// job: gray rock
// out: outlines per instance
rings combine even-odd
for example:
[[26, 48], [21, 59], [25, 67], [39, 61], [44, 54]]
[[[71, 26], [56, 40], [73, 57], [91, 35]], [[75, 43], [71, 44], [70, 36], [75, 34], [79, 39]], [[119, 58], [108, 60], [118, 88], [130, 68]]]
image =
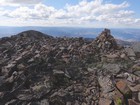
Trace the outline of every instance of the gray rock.
[[23, 101], [30, 100], [34, 97], [32, 95], [34, 94], [31, 94], [30, 90], [23, 90], [25, 91], [20, 91], [16, 94], [16, 98]]
[[108, 93], [114, 90], [114, 87], [111, 80], [109, 76], [100, 76], [98, 79], [99, 85], [102, 87], [103, 93]]
[[5, 81], [4, 76], [0, 76], [0, 87]]
[[67, 102], [66, 105], [72, 105], [72, 103], [71, 102]]
[[140, 103], [140, 92], [138, 92], [138, 100]]
[[32, 94], [29, 95], [25, 94], [19, 94], [17, 97], [18, 99], [24, 101], [31, 100], [32, 98]]
[[78, 101], [76, 100], [74, 105], [80, 105]]
[[140, 71], [135, 71], [134, 74], [140, 77]]
[[41, 100], [42, 101], [38, 104], [41, 105], [49, 105], [49, 103], [47, 99], [45, 99]]
[[110, 64], [105, 64], [103, 65], [103, 69], [105, 69], [110, 72], [114, 74], [118, 74], [116, 73], [120, 72], [121, 68], [120, 70], [120, 65], [118, 64], [114, 64], [108, 63]]
[[136, 83], [140, 78], [138, 76], [131, 74], [130, 73], [127, 77], [127, 80], [132, 83]]
[[104, 98], [100, 98], [99, 103], [99, 105], [110, 105], [112, 101], [108, 99]]
[[129, 48], [125, 48], [125, 50], [127, 54], [127, 55], [131, 60], [135, 60], [136, 55], [133, 49], [128, 47]]
[[53, 70], [54, 75], [59, 74], [64, 74], [64, 72], [60, 70]]
[[132, 45], [132, 47], [134, 50], [134, 52], [140, 52], [140, 43], [136, 43]]
[[5, 104], [6, 105], [12, 105], [18, 103], [15, 101], [18, 101], [14, 99], [10, 101]]
[[36, 85], [31, 88], [34, 95], [32, 96], [36, 99], [38, 99], [44, 95], [45, 95], [50, 92], [51, 88], [50, 86], [43, 85], [39, 84], [41, 85]]

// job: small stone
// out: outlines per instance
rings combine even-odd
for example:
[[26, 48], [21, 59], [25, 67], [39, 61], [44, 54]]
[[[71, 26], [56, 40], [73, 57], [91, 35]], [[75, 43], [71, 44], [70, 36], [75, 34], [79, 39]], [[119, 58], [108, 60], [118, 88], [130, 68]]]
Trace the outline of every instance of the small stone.
[[140, 104], [131, 99], [128, 100], [128, 105], [140, 105]]
[[25, 65], [21, 64], [20, 64], [16, 66], [18, 67], [17, 68], [20, 70], [25, 68]]
[[83, 105], [87, 105], [84, 101], [82, 104]]
[[72, 103], [71, 102], [67, 102], [66, 105], [72, 105]]
[[74, 105], [80, 105], [78, 101], [76, 100]]
[[50, 90], [49, 86], [48, 88], [45, 86], [35, 86], [31, 89], [33, 89], [34, 95], [35, 98], [39, 98], [45, 94], [47, 94]]
[[41, 99], [40, 105], [49, 105], [49, 103], [47, 99], [43, 99], [42, 101]]
[[119, 56], [123, 59], [125, 59], [126, 58], [126, 54], [124, 53]]
[[108, 99], [102, 98], [100, 98], [99, 103], [99, 105], [110, 105], [112, 101]]
[[64, 74], [64, 72], [59, 70], [53, 70], [53, 73], [56, 74]]
[[32, 95], [22, 94], [21, 94], [17, 96], [18, 99], [23, 101], [27, 100], [31, 100], [32, 99]]
[[8, 64], [5, 68], [8, 68], [6, 69], [11, 68], [12, 68], [17, 64], [13, 63], [10, 63], [12, 64]]

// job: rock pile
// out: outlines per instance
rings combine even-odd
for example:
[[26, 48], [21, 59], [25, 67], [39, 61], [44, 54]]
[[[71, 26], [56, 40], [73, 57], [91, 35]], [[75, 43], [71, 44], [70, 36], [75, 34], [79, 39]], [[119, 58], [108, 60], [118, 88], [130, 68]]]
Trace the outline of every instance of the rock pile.
[[95, 39], [91, 43], [82, 38], [55, 38], [33, 30], [23, 32], [17, 35], [0, 39], [0, 105], [140, 105], [140, 58], [135, 55], [135, 51], [131, 48], [126, 48], [118, 46], [115, 40], [111, 34], [110, 30], [106, 29]]
[[105, 53], [105, 52], [117, 49], [118, 47], [116, 41], [112, 35], [111, 34], [110, 30], [109, 29], [105, 29], [96, 39], [96, 41], [95, 41], [98, 47], [98, 49], [99, 47], [101, 51]]

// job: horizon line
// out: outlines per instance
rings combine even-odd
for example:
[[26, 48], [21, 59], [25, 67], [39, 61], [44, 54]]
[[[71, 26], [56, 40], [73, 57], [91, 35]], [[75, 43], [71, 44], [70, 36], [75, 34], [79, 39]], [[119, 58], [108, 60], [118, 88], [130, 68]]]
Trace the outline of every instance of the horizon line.
[[87, 28], [100, 29], [106, 29], [104, 28], [111, 29], [140, 29], [140, 28], [136, 27], [92, 27], [84, 26], [86, 27], [78, 26], [0, 26], [1, 27], [13, 27], [18, 28], [31, 27], [35, 27], [48, 28]]

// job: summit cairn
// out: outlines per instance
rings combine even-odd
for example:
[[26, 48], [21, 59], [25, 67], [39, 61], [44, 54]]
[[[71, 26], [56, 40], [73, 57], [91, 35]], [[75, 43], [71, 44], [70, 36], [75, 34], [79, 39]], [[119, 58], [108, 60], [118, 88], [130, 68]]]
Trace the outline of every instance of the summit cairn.
[[104, 52], [104, 53], [109, 51], [114, 50], [118, 47], [117, 44], [117, 42], [116, 42], [114, 37], [111, 35], [111, 31], [108, 29], [104, 29], [104, 31], [102, 31], [100, 35], [96, 38], [95, 43], [96, 41], [97, 47], [102, 51], [100, 52]]

